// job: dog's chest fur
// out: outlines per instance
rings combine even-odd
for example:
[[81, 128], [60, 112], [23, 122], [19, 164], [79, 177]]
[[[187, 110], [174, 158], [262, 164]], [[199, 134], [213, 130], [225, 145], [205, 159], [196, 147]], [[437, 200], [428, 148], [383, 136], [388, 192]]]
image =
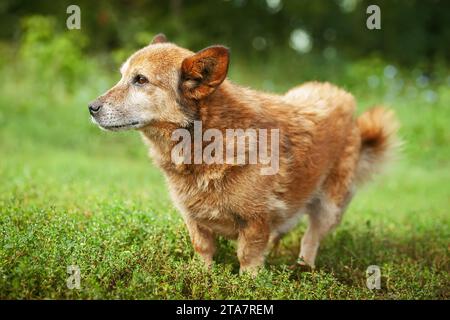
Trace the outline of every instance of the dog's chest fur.
[[[260, 176], [255, 168], [248, 166], [239, 167], [226, 165], [213, 167], [199, 166], [190, 171], [191, 168], [167, 168], [168, 164], [163, 164], [165, 175], [168, 183], [171, 196], [176, 206], [185, 219], [191, 219], [202, 225], [211, 229], [215, 232], [229, 238], [236, 238], [240, 227], [244, 226], [247, 220], [259, 216], [265, 216], [267, 212], [267, 201], [269, 190], [265, 190], [261, 186], [268, 186], [270, 178]], [[261, 181], [267, 179], [266, 183]]]

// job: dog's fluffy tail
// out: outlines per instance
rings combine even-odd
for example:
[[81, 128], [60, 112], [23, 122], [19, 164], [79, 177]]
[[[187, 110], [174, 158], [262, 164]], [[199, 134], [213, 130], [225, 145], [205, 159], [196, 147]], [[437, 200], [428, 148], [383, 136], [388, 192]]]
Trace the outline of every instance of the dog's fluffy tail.
[[361, 147], [360, 156], [355, 175], [356, 183], [360, 184], [369, 180], [384, 167], [384, 165], [396, 156], [401, 143], [397, 136], [397, 132], [399, 127], [399, 123], [396, 119], [394, 112], [383, 107], [378, 106], [370, 109], [357, 118], [357, 125], [359, 129], [361, 137]]

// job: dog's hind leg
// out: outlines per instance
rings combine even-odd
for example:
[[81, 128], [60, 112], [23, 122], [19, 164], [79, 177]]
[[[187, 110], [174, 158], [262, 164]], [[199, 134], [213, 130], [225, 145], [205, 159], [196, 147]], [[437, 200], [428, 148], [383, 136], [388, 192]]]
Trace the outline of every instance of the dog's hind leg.
[[315, 199], [308, 208], [309, 224], [301, 242], [301, 248], [298, 261], [298, 264], [315, 268], [315, 261], [321, 240], [335, 227], [340, 223], [345, 208], [337, 206], [332, 200], [326, 199]]
[[343, 151], [339, 161], [333, 168], [324, 182], [318, 195], [307, 207], [307, 213], [309, 217], [309, 224], [301, 243], [301, 248], [299, 256], [298, 264], [302, 265], [306, 265], [314, 268], [317, 254], [320, 242], [331, 230], [339, 224], [344, 213], [354, 194], [354, 174], [358, 159], [359, 151], [359, 145], [357, 137], [357, 132], [355, 129], [349, 138], [347, 146]]

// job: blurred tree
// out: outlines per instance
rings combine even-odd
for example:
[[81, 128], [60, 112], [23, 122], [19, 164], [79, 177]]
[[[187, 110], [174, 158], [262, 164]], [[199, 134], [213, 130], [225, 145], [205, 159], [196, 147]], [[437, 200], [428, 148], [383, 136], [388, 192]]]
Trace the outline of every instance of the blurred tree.
[[[69, 4], [79, 4], [82, 14], [82, 31], [90, 40], [90, 51], [105, 50], [143, 45], [144, 37], [148, 35], [148, 42], [154, 33], [163, 32], [172, 40], [195, 49], [215, 43], [223, 43], [242, 54], [256, 54], [262, 56], [274, 50], [290, 50], [301, 47], [301, 43], [292, 45], [292, 41], [308, 41], [303, 48], [311, 49], [311, 54], [323, 54], [331, 57], [337, 54], [352, 58], [358, 58], [370, 55], [377, 55], [401, 64], [410, 65], [425, 61], [431, 66], [435, 60], [450, 61], [450, 0], [326, 0], [316, 1], [260, 0], [216, 0], [212, 1], [182, 0], [159, 1], [155, 0], [129, 0], [107, 1], [69, 0], [57, 1], [1, 0], [0, 5], [0, 39], [17, 41], [20, 36], [20, 20], [24, 17], [37, 14], [53, 16], [57, 23], [57, 28], [65, 29], [66, 9]], [[367, 30], [366, 25], [366, 9], [371, 3], [381, 7], [381, 30]]]

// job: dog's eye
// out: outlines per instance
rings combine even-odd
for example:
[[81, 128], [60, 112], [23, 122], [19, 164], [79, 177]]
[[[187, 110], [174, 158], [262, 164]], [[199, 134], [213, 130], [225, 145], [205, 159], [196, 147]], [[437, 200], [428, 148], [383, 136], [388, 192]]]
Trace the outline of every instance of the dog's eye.
[[147, 78], [145, 76], [141, 75], [136, 75], [133, 80], [133, 83], [141, 85], [143, 85], [149, 82]]

